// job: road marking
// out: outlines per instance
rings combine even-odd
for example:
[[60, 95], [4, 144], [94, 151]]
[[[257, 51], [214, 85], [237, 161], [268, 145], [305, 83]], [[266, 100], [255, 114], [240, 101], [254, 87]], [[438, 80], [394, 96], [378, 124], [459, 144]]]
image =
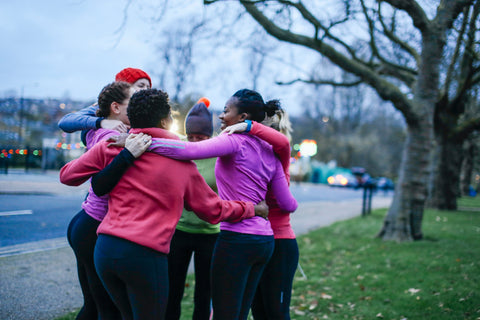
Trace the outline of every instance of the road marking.
[[20, 244], [0, 247], [0, 258], [11, 256], [20, 255], [30, 253], [40, 252], [68, 247], [69, 245], [65, 236], [60, 238], [57, 238], [45, 240], [36, 241]]
[[15, 211], [8, 211], [0, 212], [0, 216], [7, 216], [22, 215], [26, 215], [33, 214], [33, 211], [31, 210], [19, 210]]

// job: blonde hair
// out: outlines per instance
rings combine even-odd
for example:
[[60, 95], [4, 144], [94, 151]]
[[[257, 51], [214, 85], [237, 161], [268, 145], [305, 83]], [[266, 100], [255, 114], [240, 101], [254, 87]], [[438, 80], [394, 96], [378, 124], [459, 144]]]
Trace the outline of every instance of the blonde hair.
[[277, 109], [274, 115], [270, 117], [266, 117], [262, 124], [269, 126], [284, 134], [288, 139], [291, 143], [292, 135], [291, 137], [291, 132], [293, 132], [292, 126], [287, 113], [282, 109]]

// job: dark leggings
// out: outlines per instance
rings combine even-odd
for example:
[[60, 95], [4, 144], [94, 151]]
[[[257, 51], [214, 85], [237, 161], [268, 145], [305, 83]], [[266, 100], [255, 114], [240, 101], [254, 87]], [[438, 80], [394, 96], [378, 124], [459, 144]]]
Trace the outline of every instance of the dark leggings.
[[225, 231], [221, 231], [216, 244], [213, 255], [211, 276], [212, 280], [212, 296], [214, 319], [223, 320], [236, 320], [247, 319], [248, 315], [255, 292], [262, 273], [273, 252], [274, 246], [274, 240], [273, 236], [264, 236], [247, 234]]
[[176, 229], [170, 245], [170, 252], [168, 256], [169, 274], [169, 293], [166, 316], [166, 320], [176, 320], [180, 319], [181, 311], [181, 303], [184, 292], [186, 278], [192, 254], [194, 254], [195, 283], [193, 320], [209, 320], [211, 309], [210, 269], [213, 251], [218, 234], [199, 234], [184, 232]]
[[275, 239], [275, 246], [273, 254], [264, 271], [259, 283], [252, 305], [252, 314], [255, 320], [283, 320], [290, 319], [290, 314], [289, 310], [291, 297], [293, 279], [297, 268], [299, 257], [299, 252], [296, 239]]
[[96, 270], [106, 289], [119, 309], [124, 320], [137, 319], [147, 320], [152, 319], [164, 319], [168, 295], [168, 263], [166, 254], [154, 250], [123, 239], [107, 235], [100, 234], [96, 243], [94, 257]]
[[94, 250], [97, 239], [96, 231], [100, 222], [92, 218], [82, 209], [71, 221], [68, 227], [67, 236], [68, 241], [74, 252], [76, 258], [78, 275], [79, 280], [84, 299], [84, 303], [76, 318], [80, 320], [87, 319], [119, 319], [120, 314], [104, 287], [96, 272], [94, 264]]

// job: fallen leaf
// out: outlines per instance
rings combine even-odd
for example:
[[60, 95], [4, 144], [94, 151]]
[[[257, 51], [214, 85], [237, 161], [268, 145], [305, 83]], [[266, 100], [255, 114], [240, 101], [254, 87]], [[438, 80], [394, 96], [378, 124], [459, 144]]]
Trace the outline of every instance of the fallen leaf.
[[411, 288], [406, 291], [412, 294], [412, 295], [422, 290], [419, 289]]
[[322, 299], [332, 299], [332, 296], [322, 292], [320, 296]]

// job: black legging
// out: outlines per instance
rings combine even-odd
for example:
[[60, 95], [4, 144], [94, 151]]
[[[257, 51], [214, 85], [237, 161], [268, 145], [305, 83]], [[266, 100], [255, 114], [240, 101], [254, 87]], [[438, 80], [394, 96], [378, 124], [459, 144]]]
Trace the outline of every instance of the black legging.
[[213, 251], [218, 234], [206, 234], [192, 233], [176, 230], [172, 239], [170, 246], [170, 252], [168, 256], [169, 272], [169, 293], [166, 317], [167, 320], [176, 320], [180, 319], [181, 311], [181, 302], [184, 294], [185, 282], [192, 254], [194, 253], [195, 285], [194, 294], [194, 310], [192, 320], [206, 320], [210, 319], [211, 307], [210, 270]]
[[298, 245], [296, 239], [275, 239], [275, 246], [273, 254], [264, 271], [260, 280], [255, 297], [252, 303], [252, 314], [255, 320], [290, 320], [290, 314], [289, 308], [291, 299], [292, 285], [299, 258], [299, 254]]
[[274, 236], [253, 235], [227, 231], [221, 231], [216, 243], [213, 255], [211, 272], [212, 286], [213, 318], [216, 320], [242, 320], [247, 319], [257, 286], [263, 271], [273, 252], [274, 248]]
[[168, 295], [168, 266], [167, 255], [149, 248], [121, 238], [100, 234], [95, 247], [94, 259], [97, 272], [99, 276], [113, 300], [118, 307], [124, 320], [136, 319], [134, 320], [164, 319]]
[[77, 268], [79, 280], [84, 299], [84, 303], [76, 318], [80, 320], [99, 319], [119, 319], [120, 314], [104, 287], [96, 272], [93, 258], [95, 245], [97, 238], [96, 231], [100, 222], [94, 219], [81, 209], [72, 219], [68, 227], [67, 236], [68, 241], [74, 252], [77, 262]]

